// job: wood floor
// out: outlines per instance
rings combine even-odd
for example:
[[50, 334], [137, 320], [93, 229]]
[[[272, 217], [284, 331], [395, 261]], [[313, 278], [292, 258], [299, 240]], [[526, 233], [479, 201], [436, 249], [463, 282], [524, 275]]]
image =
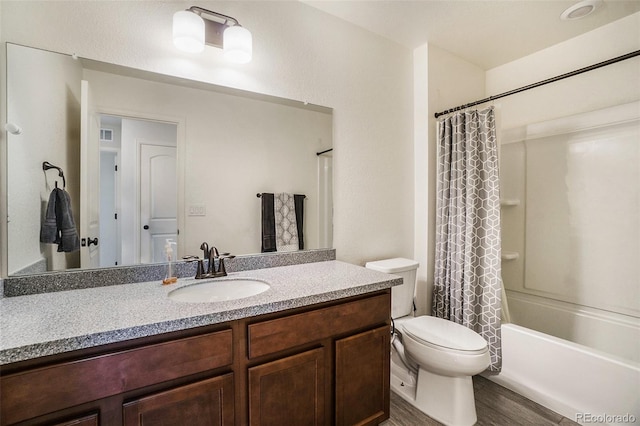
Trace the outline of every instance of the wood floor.
[[[534, 426], [557, 425], [567, 426], [578, 424], [573, 421], [564, 417], [517, 394], [480, 376], [474, 376], [474, 388], [477, 414], [478, 418], [476, 425], [494, 425], [501, 426], [530, 425]], [[391, 417], [380, 426], [414, 426], [418, 425], [435, 426], [442, 424], [432, 419], [408, 403], [395, 393], [391, 392]]]

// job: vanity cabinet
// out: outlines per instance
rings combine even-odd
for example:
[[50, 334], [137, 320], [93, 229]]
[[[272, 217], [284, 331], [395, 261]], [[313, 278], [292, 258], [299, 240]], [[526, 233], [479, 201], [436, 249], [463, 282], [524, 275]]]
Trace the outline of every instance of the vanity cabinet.
[[[150, 393], [160, 386], [170, 388], [196, 377], [213, 374], [217, 371], [229, 370], [233, 359], [233, 334], [231, 328], [218, 331], [120, 350], [86, 356], [75, 357], [67, 355], [65, 361], [55, 362], [44, 360], [45, 365], [33, 367], [5, 375], [4, 367], [0, 379], [0, 393], [1, 408], [0, 425], [19, 424], [91, 424], [91, 418], [73, 423], [82, 414], [95, 411], [101, 425], [113, 424], [114, 418], [122, 423], [122, 407], [126, 398], [149, 389]], [[181, 389], [174, 392], [173, 396], [185, 392]]]
[[390, 289], [286, 311], [241, 319], [230, 322], [72, 352], [5, 366], [0, 371], [0, 425], [155, 425], [159, 424], [176, 425], [376, 425], [389, 417], [389, 347]]
[[[260, 319], [248, 325], [248, 360], [276, 358], [274, 362], [260, 365], [249, 371], [249, 425], [271, 425], [294, 424], [317, 425], [329, 424], [344, 425], [375, 425], [389, 417], [390, 296], [388, 291], [378, 294], [295, 314], [290, 314], [269, 319]], [[272, 421], [262, 423], [265, 397], [275, 406], [284, 410]], [[296, 413], [295, 406], [304, 407], [305, 418], [292, 423], [290, 414]]]

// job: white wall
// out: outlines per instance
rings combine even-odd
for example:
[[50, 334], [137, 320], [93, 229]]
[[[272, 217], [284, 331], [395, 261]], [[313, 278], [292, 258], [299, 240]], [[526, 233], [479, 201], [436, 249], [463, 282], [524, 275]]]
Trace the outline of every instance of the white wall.
[[415, 159], [415, 233], [414, 256], [420, 263], [417, 278], [416, 302], [419, 314], [430, 313], [433, 286], [435, 233], [436, 177], [437, 142], [435, 113], [461, 104], [470, 102], [484, 97], [485, 74], [482, 69], [434, 45], [425, 45], [414, 50], [414, 113], [415, 127], [414, 139]]
[[[67, 56], [44, 54], [40, 51], [25, 51], [18, 46], [10, 45], [6, 47], [10, 62], [8, 87], [10, 114], [7, 118], [9, 122], [19, 125], [22, 129], [22, 134], [16, 135], [6, 133], [8, 154], [11, 159], [7, 165], [8, 178], [10, 182], [8, 194], [10, 202], [9, 209], [8, 238], [17, 249], [9, 252], [8, 266], [10, 273], [16, 273], [45, 258], [50, 271], [80, 266], [78, 253], [58, 253], [56, 244], [41, 244], [39, 240], [40, 228], [32, 225], [42, 223], [45, 215], [50, 193], [57, 181], [61, 189], [64, 183], [54, 168], [44, 173], [41, 164], [45, 161], [62, 168], [66, 181], [66, 187], [71, 197], [75, 223], [79, 224], [79, 120], [79, 99], [81, 68], [77, 62]], [[50, 70], [35, 81], [25, 79], [26, 72], [33, 69], [45, 69]]]
[[[495, 104], [501, 106], [502, 129], [507, 129], [631, 102], [640, 98], [640, 56], [628, 60], [524, 92], [497, 100]], [[613, 58], [640, 49], [640, 12], [639, 12], [564, 42], [509, 63], [487, 71], [486, 76], [486, 84], [487, 96], [504, 92]]]
[[334, 108], [334, 244], [339, 259], [359, 264], [369, 260], [392, 256], [413, 256], [413, 242], [412, 51], [298, 2], [199, 2], [199, 6], [234, 16], [253, 33], [254, 41], [254, 59], [248, 65], [231, 65], [224, 62], [220, 50], [209, 48], [200, 56], [183, 53], [174, 48], [171, 41], [171, 20], [174, 12], [185, 8], [184, 2], [102, 2], [24, 2], [2, 1], [1, 41], [10, 41], [152, 71], [304, 101]]

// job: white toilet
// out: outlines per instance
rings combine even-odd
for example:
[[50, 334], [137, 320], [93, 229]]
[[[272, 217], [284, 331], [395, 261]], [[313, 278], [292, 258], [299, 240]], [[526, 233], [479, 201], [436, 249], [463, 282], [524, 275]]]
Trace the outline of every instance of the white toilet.
[[403, 285], [392, 287], [392, 317], [395, 330], [392, 340], [391, 355], [391, 388], [406, 400], [434, 419], [447, 425], [463, 426], [472, 425], [477, 421], [472, 380], [471, 376], [482, 372], [489, 366], [490, 358], [487, 343], [480, 335], [468, 328], [454, 322], [430, 316], [413, 317], [416, 273], [419, 263], [410, 259], [396, 258], [366, 263], [366, 267], [378, 271], [397, 275], [403, 277]]

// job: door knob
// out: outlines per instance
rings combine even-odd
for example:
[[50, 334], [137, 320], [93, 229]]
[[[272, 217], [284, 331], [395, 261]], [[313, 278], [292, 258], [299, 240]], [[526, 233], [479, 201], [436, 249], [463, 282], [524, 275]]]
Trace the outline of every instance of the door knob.
[[89, 247], [93, 244], [97, 246], [98, 244], [98, 239], [96, 236], [94, 239], [88, 238], [88, 245]]
[[149, 225], [145, 225], [144, 224], [143, 229], [148, 230], [149, 229]]

